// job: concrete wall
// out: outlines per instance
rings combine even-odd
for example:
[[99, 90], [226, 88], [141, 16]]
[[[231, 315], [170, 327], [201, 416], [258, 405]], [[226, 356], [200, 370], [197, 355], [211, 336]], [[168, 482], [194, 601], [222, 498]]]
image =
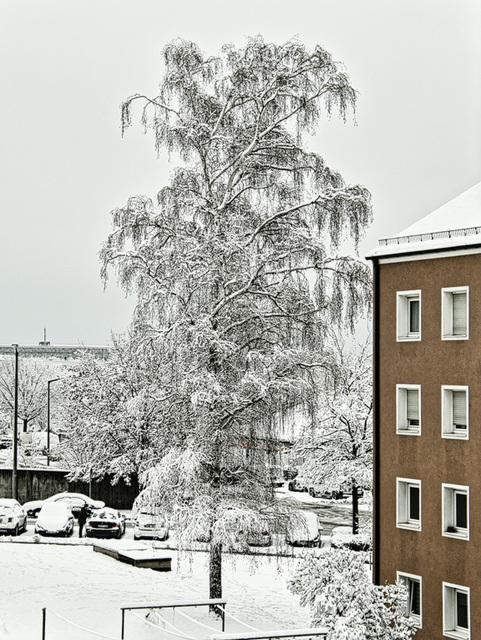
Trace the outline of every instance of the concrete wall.
[[[19, 469], [17, 477], [18, 499], [22, 504], [30, 500], [44, 499], [54, 494], [64, 491], [78, 492], [89, 495], [89, 483], [77, 481], [72, 483], [67, 480], [68, 472], [54, 469]], [[120, 509], [130, 509], [139, 491], [138, 480], [134, 477], [128, 486], [122, 479], [115, 485], [111, 485], [111, 478], [106, 477], [99, 482], [93, 481], [90, 486], [90, 494], [92, 498], [102, 500], [110, 507]], [[12, 481], [12, 469], [0, 469], [0, 497], [12, 497], [11, 491]]]

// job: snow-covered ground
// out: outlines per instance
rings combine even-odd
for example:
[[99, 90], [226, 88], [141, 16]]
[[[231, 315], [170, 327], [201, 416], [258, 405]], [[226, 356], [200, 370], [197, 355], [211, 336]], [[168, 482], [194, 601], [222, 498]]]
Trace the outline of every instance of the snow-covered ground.
[[[0, 601], [0, 640], [30, 640], [42, 637], [42, 608], [47, 608], [46, 640], [87, 640], [102, 637], [120, 639], [121, 607], [136, 604], [204, 600], [208, 598], [207, 554], [200, 552], [181, 557], [174, 551], [167, 552], [172, 558], [172, 572], [164, 572], [135, 568], [93, 551], [92, 546], [83, 544], [46, 544], [42, 541], [38, 544], [11, 542], [0, 543], [0, 570], [2, 589]], [[286, 582], [294, 568], [295, 558], [225, 556], [223, 572], [224, 592], [228, 612], [251, 626], [265, 630], [303, 628], [308, 626], [308, 613], [299, 606], [296, 598], [287, 589]], [[139, 618], [138, 614], [126, 613], [125, 640], [175, 640], [176, 636], [152, 626]], [[178, 612], [168, 619], [196, 640], [201, 640], [220, 630], [220, 622], [202, 616], [202, 609], [189, 610], [188, 614], [215, 628], [195, 627]], [[228, 616], [225, 630], [234, 632], [249, 631]]]

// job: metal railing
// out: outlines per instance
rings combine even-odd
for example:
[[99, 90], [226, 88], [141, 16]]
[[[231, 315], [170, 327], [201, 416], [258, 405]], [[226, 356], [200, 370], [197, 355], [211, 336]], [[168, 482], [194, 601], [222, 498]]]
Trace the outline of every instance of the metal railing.
[[453, 238], [477, 235], [481, 234], [481, 226], [475, 226], [475, 227], [456, 229], [436, 232], [417, 234], [379, 239], [379, 246], [385, 246], [410, 243], [428, 241], [432, 240]]

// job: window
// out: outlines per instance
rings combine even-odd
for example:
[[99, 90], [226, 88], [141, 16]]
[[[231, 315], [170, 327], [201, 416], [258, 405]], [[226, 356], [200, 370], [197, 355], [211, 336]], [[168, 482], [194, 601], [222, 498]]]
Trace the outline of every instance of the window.
[[421, 435], [421, 408], [420, 404], [421, 394], [421, 385], [396, 385], [397, 397], [397, 416], [396, 431], [398, 434]]
[[421, 481], [402, 478], [397, 478], [397, 527], [402, 528], [416, 530], [421, 530]]
[[465, 386], [442, 386], [442, 437], [447, 438], [453, 438], [468, 439], [469, 435], [469, 426], [468, 422], [469, 410], [469, 387]]
[[442, 339], [446, 340], [463, 339], [468, 339], [469, 335], [469, 287], [465, 287], [447, 288], [442, 288]]
[[397, 292], [397, 340], [402, 341], [421, 340], [421, 290], [405, 291]]
[[470, 639], [470, 588], [443, 582], [443, 634], [448, 637], [458, 639]]
[[421, 576], [397, 572], [397, 579], [406, 586], [408, 593], [408, 598], [406, 606], [406, 616], [411, 617], [418, 628], [422, 628], [422, 580]]
[[443, 536], [469, 540], [469, 486], [442, 484], [443, 528]]

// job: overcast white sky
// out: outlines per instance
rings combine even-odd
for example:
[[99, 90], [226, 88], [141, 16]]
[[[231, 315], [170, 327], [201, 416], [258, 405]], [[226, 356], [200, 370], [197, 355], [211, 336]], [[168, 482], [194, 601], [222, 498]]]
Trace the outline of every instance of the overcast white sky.
[[128, 327], [131, 306], [112, 278], [105, 293], [99, 275], [98, 252], [111, 227], [109, 212], [135, 194], [155, 195], [166, 180], [169, 169], [164, 158], [157, 159], [152, 140], [138, 125], [120, 137], [119, 104], [135, 92], [155, 95], [161, 73], [161, 49], [176, 36], [196, 41], [205, 52], [214, 55], [225, 41], [243, 46], [246, 36], [260, 34], [270, 41], [283, 42], [296, 35], [310, 48], [319, 42], [344, 64], [359, 94], [357, 124], [325, 121], [309, 144], [351, 183], [363, 183], [373, 194], [375, 221], [363, 245], [363, 253], [377, 244], [377, 238], [393, 235], [481, 180], [481, 2], [474, 0], [197, 0], [0, 0], [0, 204], [1, 227], [0, 274], [0, 344], [39, 342], [46, 325], [48, 338], [54, 344], [104, 344]]

